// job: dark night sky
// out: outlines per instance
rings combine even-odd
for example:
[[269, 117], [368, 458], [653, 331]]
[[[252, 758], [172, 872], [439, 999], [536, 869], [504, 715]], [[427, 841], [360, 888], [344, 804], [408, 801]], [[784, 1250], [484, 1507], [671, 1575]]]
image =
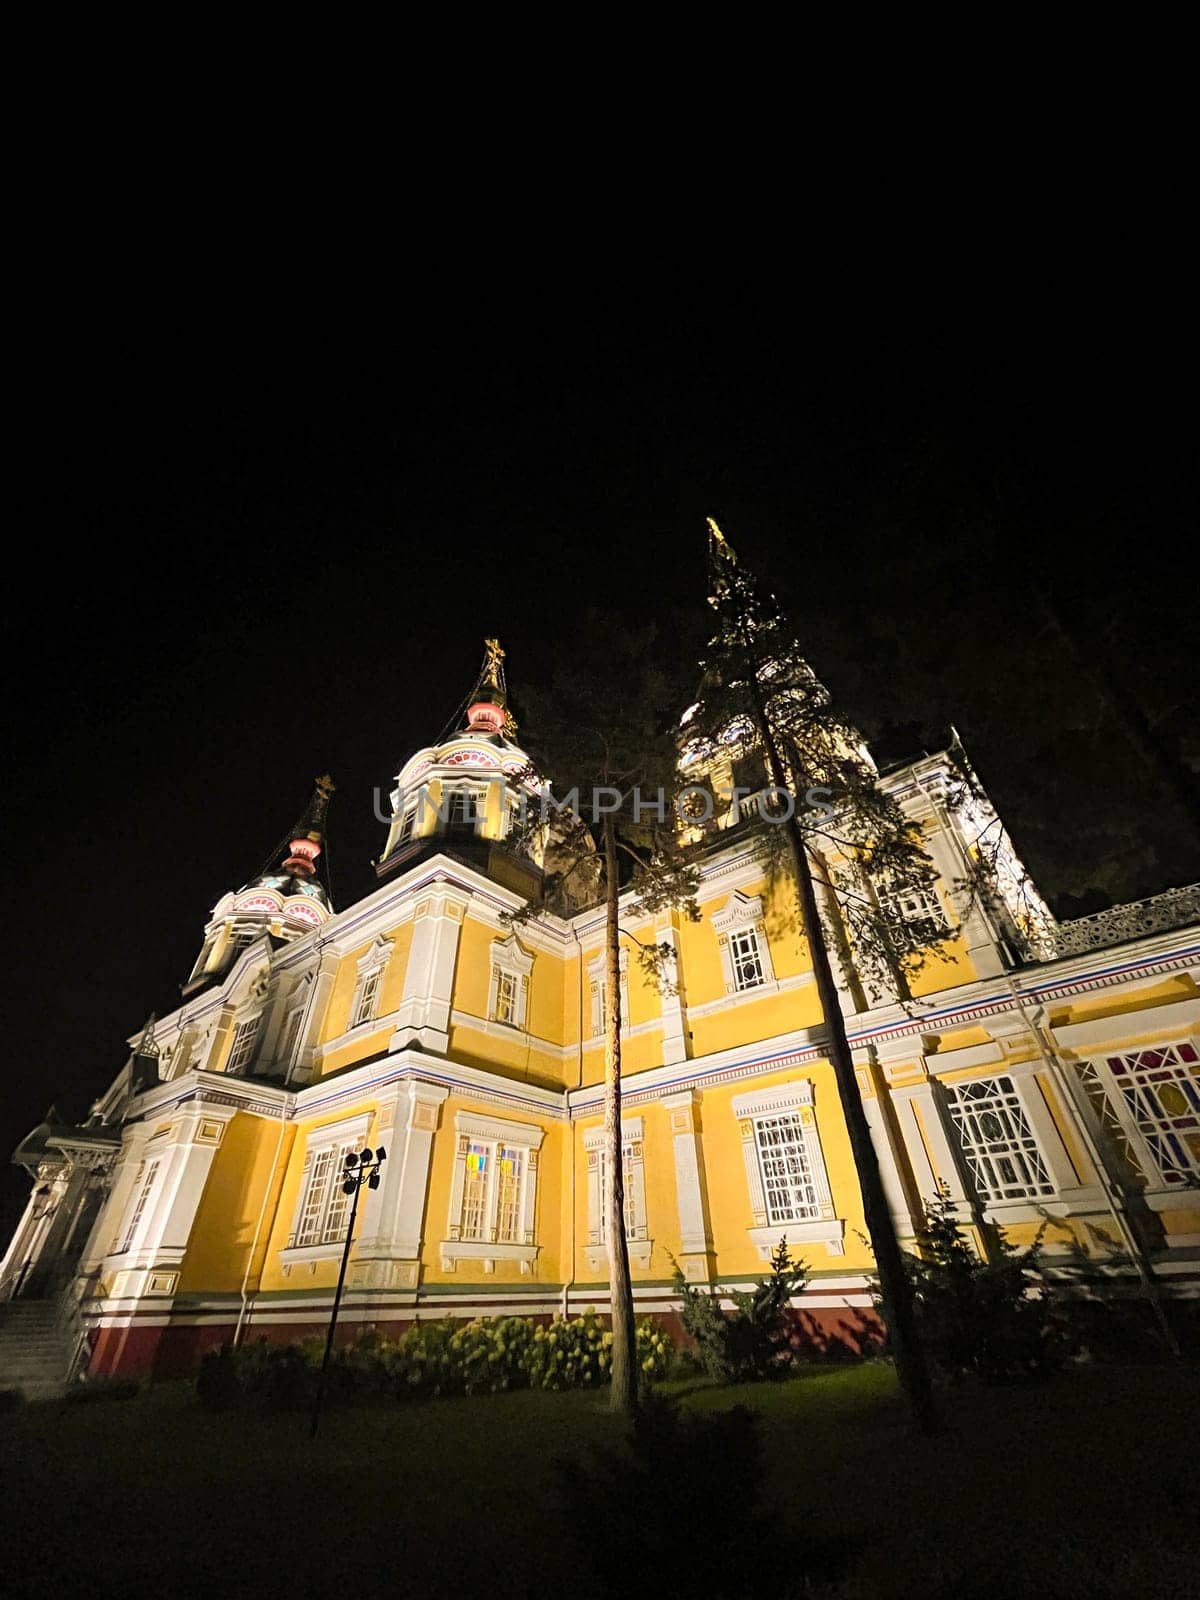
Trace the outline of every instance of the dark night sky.
[[1196, 734], [1194, 349], [1140, 317], [1097, 331], [1088, 307], [1071, 321], [933, 330], [918, 317], [877, 338], [790, 324], [772, 311], [689, 314], [660, 307], [562, 323], [488, 309], [443, 325], [433, 311], [393, 346], [258, 338], [248, 327], [211, 336], [138, 315], [131, 303], [121, 318], [51, 349], [25, 396], [13, 453], [41, 463], [18, 543], [32, 542], [30, 572], [10, 554], [7, 999], [9, 1045], [1, 1133], [7, 1149], [54, 1101], [79, 1116], [124, 1059], [123, 1035], [173, 1003], [215, 899], [253, 874], [327, 767], [338, 781], [330, 855], [339, 905], [368, 890], [383, 835], [370, 804], [407, 753], [436, 734], [471, 684], [486, 633], [506, 644], [511, 690], [548, 673], [584, 603], [642, 620], [702, 606], [705, 513], [791, 602], [817, 668], [894, 758], [918, 752], [956, 723], [1044, 889], [1065, 914], [1200, 876], [1200, 842], [1155, 776], [1136, 761], [1065, 642], [1048, 634], [1031, 596], [1034, 575], [1068, 612], [1081, 657], [1119, 674], [1180, 758], [1200, 765]]

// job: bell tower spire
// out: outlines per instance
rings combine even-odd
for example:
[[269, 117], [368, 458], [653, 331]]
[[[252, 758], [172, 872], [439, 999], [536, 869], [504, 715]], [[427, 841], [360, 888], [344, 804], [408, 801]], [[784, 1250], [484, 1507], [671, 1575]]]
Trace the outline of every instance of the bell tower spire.
[[189, 980], [181, 987], [185, 999], [228, 973], [244, 949], [265, 937], [276, 947], [307, 934], [324, 923], [332, 912], [328, 889], [318, 876], [317, 864], [325, 846], [327, 811], [336, 786], [327, 774], [316, 779], [314, 793], [303, 813], [265, 862], [258, 874], [238, 891], [225, 894], [214, 908], [205, 930], [204, 943]]
[[330, 799], [336, 787], [328, 773], [315, 779], [315, 791], [306, 809], [293, 829], [289, 847], [290, 853], [282, 864], [282, 871], [310, 878], [315, 875], [315, 863], [321, 852], [325, 836], [325, 825]]
[[468, 698], [467, 727], [470, 732], [503, 734], [509, 731], [509, 724], [516, 728], [507, 709], [507, 688], [504, 667], [505, 652], [497, 639], [486, 639], [484, 660], [475, 686]]

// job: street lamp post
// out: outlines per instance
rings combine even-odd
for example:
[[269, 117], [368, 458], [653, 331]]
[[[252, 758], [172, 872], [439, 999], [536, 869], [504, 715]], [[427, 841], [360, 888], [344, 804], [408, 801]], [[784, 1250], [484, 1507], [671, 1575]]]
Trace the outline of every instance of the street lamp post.
[[373, 1190], [379, 1188], [381, 1164], [386, 1160], [386, 1150], [382, 1146], [373, 1152], [369, 1147], [361, 1152], [347, 1152], [341, 1177], [343, 1192], [353, 1196], [348, 1222], [346, 1236], [311, 1421], [310, 1438], [314, 1438], [317, 1434], [337, 1321], [351, 1246], [360, 1192], [364, 1184]]

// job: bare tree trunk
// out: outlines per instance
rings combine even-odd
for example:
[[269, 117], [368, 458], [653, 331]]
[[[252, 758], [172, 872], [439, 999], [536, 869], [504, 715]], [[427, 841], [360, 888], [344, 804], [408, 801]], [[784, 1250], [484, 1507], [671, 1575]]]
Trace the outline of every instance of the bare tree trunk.
[[[804, 934], [808, 940], [819, 999], [828, 1036], [828, 1052], [835, 1076], [859, 1181], [866, 1224], [872, 1247], [897, 1373], [916, 1429], [923, 1433], [935, 1432], [939, 1424], [928, 1368], [917, 1330], [912, 1292], [889, 1207], [860, 1091], [824, 932], [819, 915], [812, 874], [802, 830], [794, 814], [786, 823]], [[758, 688], [756, 677], [752, 672], [752, 693], [757, 729], [768, 759], [773, 784], [782, 792], [792, 791]]]
[[605, 1208], [612, 1328], [611, 1409], [628, 1415], [636, 1412], [638, 1395], [635, 1318], [624, 1216], [624, 1188], [621, 1101], [621, 1009], [619, 923], [619, 893], [615, 825], [611, 814], [603, 820], [603, 843], [606, 879], [605, 1125], [606, 1183], [602, 1203]]

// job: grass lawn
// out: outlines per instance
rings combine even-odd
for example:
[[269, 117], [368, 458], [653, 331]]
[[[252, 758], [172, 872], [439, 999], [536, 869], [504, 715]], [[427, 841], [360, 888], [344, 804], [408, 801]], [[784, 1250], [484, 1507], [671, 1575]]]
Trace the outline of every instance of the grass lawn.
[[[128, 1401], [31, 1406], [0, 1420], [6, 1522], [0, 1577], [6, 1595], [334, 1595], [591, 1596], [599, 1592], [560, 1503], [555, 1462], [621, 1443], [621, 1431], [595, 1394], [526, 1393], [331, 1411], [312, 1445], [303, 1415], [205, 1414], [184, 1385], [169, 1385]], [[1082, 1370], [1039, 1389], [954, 1391], [946, 1396], [947, 1430], [933, 1441], [915, 1441], [906, 1430], [888, 1367], [817, 1370], [779, 1385], [737, 1388], [674, 1386], [684, 1407], [715, 1410], [744, 1402], [761, 1415], [767, 1503], [775, 1509], [779, 1543], [767, 1552], [728, 1547], [717, 1515], [678, 1552], [698, 1598], [721, 1593], [718, 1574], [760, 1566], [763, 1592], [867, 1600], [871, 1597], [1079, 1597], [1200, 1595], [1200, 1370], [1159, 1367]], [[811, 1540], [840, 1548], [840, 1573], [804, 1588], [804, 1549]], [[631, 1571], [627, 1595], [649, 1592]]]

